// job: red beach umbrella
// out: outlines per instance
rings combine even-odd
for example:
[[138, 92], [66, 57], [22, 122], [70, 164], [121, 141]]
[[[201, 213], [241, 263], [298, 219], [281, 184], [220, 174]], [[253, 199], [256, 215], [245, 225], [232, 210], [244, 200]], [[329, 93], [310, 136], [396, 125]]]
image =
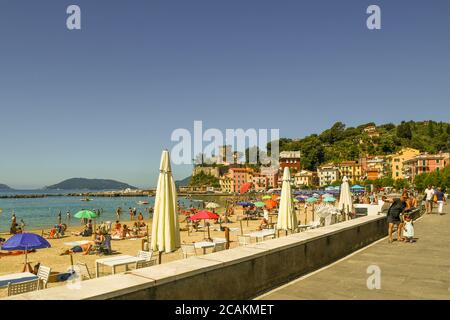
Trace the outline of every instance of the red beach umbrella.
[[[205, 210], [198, 212], [192, 216], [191, 215], [191, 220], [202, 220], [215, 219], [219, 219], [219, 216], [216, 214], [212, 212]], [[211, 240], [210, 234], [209, 223], [208, 226], [208, 239]]]
[[240, 191], [241, 194], [245, 193], [252, 187], [252, 183], [248, 182], [246, 183], [245, 183], [241, 186]]

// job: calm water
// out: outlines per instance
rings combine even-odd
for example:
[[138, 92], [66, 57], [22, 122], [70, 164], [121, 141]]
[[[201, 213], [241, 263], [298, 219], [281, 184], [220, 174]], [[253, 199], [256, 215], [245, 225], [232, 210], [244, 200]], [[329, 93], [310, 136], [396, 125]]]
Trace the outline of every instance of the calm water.
[[[149, 218], [149, 215], [145, 208], [154, 206], [154, 197], [91, 197], [92, 201], [87, 202], [81, 201], [82, 197], [46, 197], [48, 198], [25, 199], [0, 199], [0, 212], [0, 232], [5, 232], [9, 231], [12, 213], [16, 214], [18, 223], [20, 219], [24, 219], [26, 225], [25, 229], [36, 229], [47, 228], [55, 224], [58, 220], [57, 215], [61, 210], [63, 222], [72, 225], [80, 225], [80, 221], [72, 216], [78, 211], [84, 209], [103, 209], [103, 213], [97, 221], [102, 221], [115, 220], [116, 216], [115, 211], [117, 207], [122, 207], [123, 211], [122, 215], [122, 219], [129, 219], [128, 210], [129, 207], [136, 208], [138, 212], [142, 212], [145, 218]], [[179, 197], [180, 203], [186, 207], [192, 206], [197, 207], [201, 203], [197, 201], [192, 201], [185, 198]], [[16, 191], [11, 194], [39, 194], [39, 192], [33, 191]], [[148, 201], [149, 205], [139, 205], [137, 201]], [[69, 221], [66, 216], [67, 211], [71, 212], [72, 217]], [[0, 191], [0, 195], [6, 195]], [[40, 193], [50, 193], [48, 191]]]

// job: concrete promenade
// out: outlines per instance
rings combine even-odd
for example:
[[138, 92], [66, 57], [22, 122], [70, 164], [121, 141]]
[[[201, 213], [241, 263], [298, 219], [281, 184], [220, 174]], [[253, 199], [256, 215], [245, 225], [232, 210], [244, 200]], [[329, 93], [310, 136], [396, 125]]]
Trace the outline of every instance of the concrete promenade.
[[[437, 208], [433, 209], [435, 213], [430, 215], [426, 214], [414, 224], [417, 242], [413, 243], [394, 242], [390, 245], [386, 238], [356, 252], [351, 255], [317, 271], [300, 278], [260, 296], [256, 299], [288, 300], [309, 299], [386, 299], [390, 300], [401, 299], [450, 299], [450, 205], [444, 206], [445, 215], [437, 215]], [[367, 286], [367, 279], [371, 276], [367, 272], [367, 268], [372, 265], [378, 266], [381, 271], [381, 288], [369, 290]]]

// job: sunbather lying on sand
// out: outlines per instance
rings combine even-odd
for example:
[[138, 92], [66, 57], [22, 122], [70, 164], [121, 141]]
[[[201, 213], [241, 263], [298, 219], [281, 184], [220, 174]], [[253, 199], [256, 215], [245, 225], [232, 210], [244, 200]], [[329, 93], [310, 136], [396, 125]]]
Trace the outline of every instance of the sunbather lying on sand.
[[74, 253], [83, 252], [83, 256], [84, 255], [90, 254], [89, 253], [95, 243], [94, 241], [89, 241], [91, 242], [81, 245], [72, 247], [71, 249], [67, 250], [60, 254], [62, 257], [62, 255], [66, 255]]

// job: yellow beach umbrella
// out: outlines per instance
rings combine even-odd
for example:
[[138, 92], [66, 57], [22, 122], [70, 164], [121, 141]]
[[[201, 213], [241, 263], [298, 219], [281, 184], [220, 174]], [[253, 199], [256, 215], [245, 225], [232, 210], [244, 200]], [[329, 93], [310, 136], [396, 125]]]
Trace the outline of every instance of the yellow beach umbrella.
[[152, 250], [159, 252], [159, 263], [161, 263], [161, 256], [163, 252], [169, 253], [177, 250], [180, 246], [180, 238], [179, 223], [177, 213], [177, 194], [175, 185], [171, 170], [169, 152], [164, 150], [161, 157], [160, 170], [155, 198], [155, 202], [152, 226], [152, 233], [151, 246]]
[[293, 202], [291, 186], [291, 180], [289, 168], [285, 167], [284, 170], [282, 182], [282, 188], [280, 200], [279, 210], [277, 224], [277, 230], [285, 230], [286, 232], [289, 230], [294, 231], [298, 225]]
[[344, 176], [342, 185], [341, 186], [340, 191], [340, 195], [338, 208], [342, 211], [342, 215], [345, 221], [346, 216], [352, 212], [353, 210], [353, 206], [351, 193], [350, 188], [348, 181], [348, 177]]

